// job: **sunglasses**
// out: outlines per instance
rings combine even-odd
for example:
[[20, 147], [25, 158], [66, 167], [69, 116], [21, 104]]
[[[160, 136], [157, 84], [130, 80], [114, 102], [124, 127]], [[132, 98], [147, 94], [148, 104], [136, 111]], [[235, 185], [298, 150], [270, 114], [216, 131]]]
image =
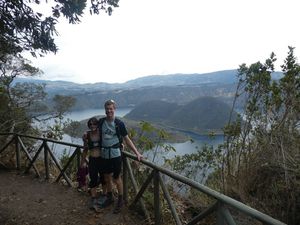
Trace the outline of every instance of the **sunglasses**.
[[109, 104], [115, 104], [115, 101], [111, 99], [109, 100], [108, 100], [104, 103]]

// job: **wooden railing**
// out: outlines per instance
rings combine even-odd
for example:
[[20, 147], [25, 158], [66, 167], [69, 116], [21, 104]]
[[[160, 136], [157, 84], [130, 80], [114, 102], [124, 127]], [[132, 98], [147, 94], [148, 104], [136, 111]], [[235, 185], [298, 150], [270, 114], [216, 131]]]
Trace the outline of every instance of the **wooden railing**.
[[[214, 199], [215, 202], [185, 224], [191, 225], [196, 224], [212, 213], [216, 213], [216, 225], [235, 225], [236, 223], [229, 209], [233, 209], [265, 224], [274, 225], [283, 225], [285, 224], [240, 202], [220, 193], [192, 180], [143, 159], [140, 162], [150, 169], [150, 174], [140, 187], [136, 181], [129, 160], [137, 160], [137, 157], [125, 151], [123, 153], [123, 172], [124, 194], [124, 198], [130, 207], [134, 207], [139, 201], [146, 218], [150, 220], [150, 215], [142, 198], [145, 191], [150, 184], [153, 183], [153, 200], [154, 204], [153, 211], [154, 219], [154, 224], [158, 225], [162, 224], [162, 220], [160, 192], [162, 190], [163, 195], [170, 209], [175, 224], [180, 225], [182, 224], [174, 204], [166, 186], [163, 181], [162, 176], [166, 176], [190, 187], [209, 196]], [[29, 161], [29, 165], [26, 166], [24, 172], [28, 173], [30, 169], [34, 170], [37, 176], [41, 176], [35, 163], [42, 151], [44, 153], [42, 158], [44, 163], [45, 171], [45, 178], [49, 179], [50, 172], [49, 167], [50, 157], [59, 170], [59, 174], [55, 179], [56, 183], [63, 177], [69, 186], [72, 186], [72, 182], [65, 172], [74, 159], [76, 160], [78, 168], [80, 164], [81, 151], [83, 147], [79, 145], [58, 141], [50, 139], [12, 133], [0, 133], [0, 136], [6, 136], [7, 142], [2, 146], [0, 146], [0, 156], [10, 145], [14, 145], [16, 165], [17, 170], [21, 170], [21, 151]], [[74, 148], [72, 153], [67, 163], [62, 167], [49, 145], [49, 143], [54, 143]], [[29, 152], [28, 149], [24, 144], [24, 139], [29, 139], [37, 141], [33, 157]], [[136, 195], [131, 196], [131, 202], [128, 202], [129, 182], [129, 177]]]

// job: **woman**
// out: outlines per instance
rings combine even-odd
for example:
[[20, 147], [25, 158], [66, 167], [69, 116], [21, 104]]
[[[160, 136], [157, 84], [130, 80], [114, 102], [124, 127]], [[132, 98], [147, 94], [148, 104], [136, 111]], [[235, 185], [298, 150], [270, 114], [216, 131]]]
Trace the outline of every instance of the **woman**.
[[[99, 208], [99, 202], [96, 189], [100, 181], [103, 191], [102, 196], [106, 196], [106, 190], [103, 173], [103, 160], [101, 157], [100, 138], [100, 134], [98, 126], [98, 121], [96, 117], [91, 117], [87, 123], [89, 130], [84, 133], [83, 138], [84, 149], [83, 151], [81, 163], [84, 163], [88, 153], [89, 155], [89, 172], [90, 182], [89, 184], [91, 197], [91, 201], [89, 207], [97, 211]], [[99, 200], [104, 201], [103, 198]]]

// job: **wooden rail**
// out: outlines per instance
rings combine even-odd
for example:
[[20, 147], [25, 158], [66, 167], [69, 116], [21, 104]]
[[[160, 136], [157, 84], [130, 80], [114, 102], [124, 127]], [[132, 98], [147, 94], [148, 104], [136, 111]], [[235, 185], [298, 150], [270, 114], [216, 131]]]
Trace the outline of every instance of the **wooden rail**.
[[[129, 207], [133, 207], [139, 202], [146, 217], [146, 218], [150, 220], [150, 215], [142, 198], [145, 191], [150, 184], [153, 184], [153, 200], [154, 204], [153, 211], [154, 217], [153, 221], [155, 225], [160, 225], [162, 222], [160, 191], [162, 191], [164, 197], [169, 206], [175, 225], [183, 225], [177, 213], [176, 208], [166, 186], [163, 181], [162, 176], [163, 175], [173, 179], [199, 191], [215, 199], [214, 203], [199, 214], [190, 220], [187, 224], [190, 225], [196, 224], [214, 212], [216, 213], [216, 225], [235, 225], [236, 223], [228, 208], [233, 208], [242, 213], [251, 217], [264, 224], [273, 225], [285, 225], [285, 224], [240, 202], [187, 178], [165, 168], [156, 165], [146, 160], [142, 159], [140, 162], [151, 170], [150, 174], [139, 188], [139, 186], [134, 176], [133, 171], [128, 160], [137, 160], [137, 157], [125, 151], [123, 153], [123, 171], [124, 193], [125, 201], [129, 203]], [[0, 133], [0, 136], [7, 136], [8, 142], [0, 147], [0, 154], [7, 149], [9, 145], [14, 145], [16, 160], [16, 167], [19, 171], [21, 168], [21, 160], [20, 153], [23, 152], [29, 161], [29, 165], [25, 169], [24, 173], [28, 173], [31, 168], [35, 171], [36, 175], [40, 177], [40, 174], [35, 164], [38, 157], [43, 150], [44, 153], [43, 158], [45, 170], [45, 178], [49, 180], [49, 155], [60, 172], [56, 180], [57, 183], [63, 176], [69, 186], [72, 186], [72, 182], [65, 172], [75, 158], [77, 163], [78, 168], [80, 164], [81, 151], [84, 146], [44, 138], [25, 135], [12, 133]], [[74, 148], [74, 150], [68, 161], [64, 167], [62, 167], [50, 148], [48, 143], [54, 143]], [[36, 146], [37, 150], [32, 157], [24, 144], [23, 139], [27, 138], [42, 142]], [[129, 181], [128, 177], [129, 177], [136, 195], [131, 197], [131, 202], [128, 202], [129, 197]]]

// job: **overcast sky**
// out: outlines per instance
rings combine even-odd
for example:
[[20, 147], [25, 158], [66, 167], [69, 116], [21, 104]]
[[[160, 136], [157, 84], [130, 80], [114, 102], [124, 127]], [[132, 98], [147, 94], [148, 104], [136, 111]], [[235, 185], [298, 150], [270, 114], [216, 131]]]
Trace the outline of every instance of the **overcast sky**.
[[250, 64], [259, 61], [263, 62], [273, 51], [278, 59], [276, 66], [278, 71], [288, 53], [288, 46], [296, 47], [295, 54], [299, 58], [300, 46], [300, 31], [299, 27], [300, 17], [299, 8], [300, 0], [160, 0], [120, 0], [119, 7], [114, 9], [112, 16], [102, 13], [102, 15], [87, 15], [82, 18], [82, 23], [77, 25], [69, 25], [66, 21], [60, 22], [57, 28], [59, 35], [56, 40], [59, 50], [56, 55], [50, 54], [43, 58], [32, 59], [33, 65], [37, 66], [44, 71], [43, 79], [72, 81], [79, 83], [92, 83], [99, 82], [118, 83], [149, 75], [159, 75], [179, 73], [203, 73], [237, 68], [242, 63]]

